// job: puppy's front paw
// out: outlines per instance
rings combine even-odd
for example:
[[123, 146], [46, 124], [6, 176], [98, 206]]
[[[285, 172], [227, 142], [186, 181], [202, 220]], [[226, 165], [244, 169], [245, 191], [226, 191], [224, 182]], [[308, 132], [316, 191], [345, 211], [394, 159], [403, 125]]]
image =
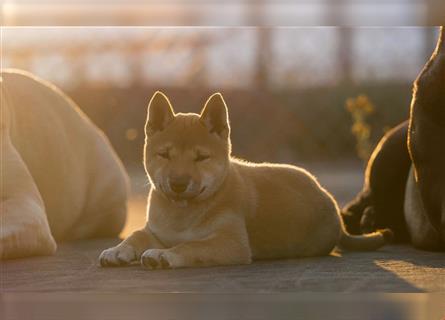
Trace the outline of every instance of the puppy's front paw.
[[145, 251], [142, 255], [141, 260], [141, 264], [146, 267], [150, 269], [159, 269], [174, 268], [179, 266], [178, 260], [175, 254], [167, 250], [163, 249], [150, 249]]
[[120, 266], [127, 265], [132, 262], [137, 260], [138, 258], [137, 254], [133, 247], [128, 245], [118, 245], [118, 246], [107, 249], [102, 252], [99, 258], [100, 265], [103, 267], [112, 266]]

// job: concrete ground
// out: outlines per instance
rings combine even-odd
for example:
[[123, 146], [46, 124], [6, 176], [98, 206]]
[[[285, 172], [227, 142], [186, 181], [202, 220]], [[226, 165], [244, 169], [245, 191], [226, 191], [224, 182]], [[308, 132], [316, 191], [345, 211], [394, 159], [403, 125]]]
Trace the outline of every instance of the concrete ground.
[[[1, 276], [1, 292], [8, 293], [39, 292], [44, 293], [64, 292], [138, 294], [175, 292], [224, 294], [312, 292], [344, 292], [348, 293], [369, 292], [445, 292], [445, 254], [419, 251], [407, 246], [397, 246], [391, 245], [374, 252], [335, 252], [327, 257], [323, 257], [277, 261], [263, 261], [244, 266], [214, 267], [215, 268], [148, 271], [138, 265], [122, 268], [99, 268], [97, 258], [102, 250], [118, 243], [119, 239], [99, 239], [72, 243], [61, 244], [56, 255], [51, 257], [39, 257], [2, 262], [0, 266]], [[313, 169], [319, 176], [319, 180], [343, 202], [359, 190], [362, 180], [360, 168], [343, 167], [337, 170]], [[133, 179], [135, 192], [130, 208], [130, 219], [123, 235], [143, 225], [145, 200], [145, 178], [140, 177]]]
[[445, 292], [445, 261], [443, 253], [432, 253], [415, 250], [407, 246], [389, 246], [375, 252], [334, 253], [327, 257], [323, 257], [274, 261], [261, 261], [245, 266], [231, 266], [204, 268], [150, 271], [138, 265], [120, 268], [102, 268], [98, 266], [97, 257], [103, 249], [119, 243], [117, 239], [101, 239], [61, 245], [56, 255], [51, 257], [40, 257], [11, 261], [2, 263], [2, 292], [79, 292], [140, 293], [160, 293], [175, 292], [198, 293], [267, 293], [312, 292]]

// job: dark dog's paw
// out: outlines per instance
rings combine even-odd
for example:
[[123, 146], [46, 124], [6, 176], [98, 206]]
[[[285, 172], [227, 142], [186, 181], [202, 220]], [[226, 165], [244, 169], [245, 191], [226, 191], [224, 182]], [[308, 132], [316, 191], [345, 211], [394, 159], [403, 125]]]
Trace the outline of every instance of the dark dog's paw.
[[367, 233], [371, 233], [375, 231], [375, 227], [376, 217], [375, 212], [373, 207], [369, 206], [364, 210], [362, 217], [361, 218], [360, 225], [362, 233], [366, 234]]
[[390, 229], [379, 229], [378, 232], [380, 232], [383, 236], [385, 240], [386, 243], [391, 243], [394, 239], [394, 234], [392, 230]]

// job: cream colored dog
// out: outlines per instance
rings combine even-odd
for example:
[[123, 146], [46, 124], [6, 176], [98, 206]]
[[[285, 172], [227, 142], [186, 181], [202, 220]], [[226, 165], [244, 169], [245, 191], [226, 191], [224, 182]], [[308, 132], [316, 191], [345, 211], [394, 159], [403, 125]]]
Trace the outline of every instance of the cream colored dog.
[[101, 236], [116, 236], [124, 225], [126, 213], [127, 189], [127, 176], [119, 160], [105, 136], [78, 108], [73, 102], [56, 87], [24, 71], [10, 70], [1, 72], [1, 116], [0, 120], [1, 142], [0, 257], [6, 259], [37, 255], [52, 255], [56, 249], [56, 241], [73, 240]]
[[147, 222], [145, 228], [136, 232], [115, 247], [105, 250], [100, 257], [101, 266], [123, 265], [141, 259], [142, 264], [150, 269], [237, 264], [248, 264], [254, 259], [286, 258], [328, 255], [338, 243], [349, 249], [375, 249], [385, 244], [385, 237], [391, 231], [379, 232], [363, 236], [351, 236], [345, 232], [336, 202], [331, 195], [318, 184], [314, 177], [304, 170], [290, 165], [248, 163], [231, 157], [230, 131], [226, 105], [221, 94], [215, 94], [209, 98], [201, 114], [175, 114], [166, 96], [158, 91], [151, 99], [145, 128], [146, 136], [144, 163], [152, 188], [148, 198]]

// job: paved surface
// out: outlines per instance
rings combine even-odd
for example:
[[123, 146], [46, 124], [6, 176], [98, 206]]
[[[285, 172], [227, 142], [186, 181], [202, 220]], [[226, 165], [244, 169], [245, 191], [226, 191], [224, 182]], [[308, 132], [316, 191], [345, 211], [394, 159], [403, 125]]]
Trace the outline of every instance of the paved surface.
[[389, 246], [375, 252], [352, 252], [338, 253], [325, 257], [276, 261], [260, 261], [247, 266], [233, 266], [208, 268], [149, 271], [137, 265], [121, 268], [100, 268], [96, 262], [101, 250], [117, 243], [118, 239], [101, 239], [61, 245], [56, 255], [51, 257], [39, 257], [5, 262], [1, 263], [1, 279], [3, 292], [25, 292], [29, 291], [50, 292], [90, 292], [113, 293], [157, 293], [161, 292], [214, 293], [271, 293], [306, 292], [445, 292], [445, 254], [419, 251], [406, 246]]

